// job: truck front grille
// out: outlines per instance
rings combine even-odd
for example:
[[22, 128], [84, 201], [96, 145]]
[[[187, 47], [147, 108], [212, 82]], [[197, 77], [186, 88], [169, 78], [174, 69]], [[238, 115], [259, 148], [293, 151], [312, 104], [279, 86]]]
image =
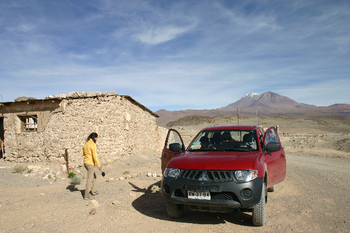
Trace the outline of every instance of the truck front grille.
[[219, 182], [230, 181], [234, 180], [234, 177], [233, 172], [235, 171], [212, 171], [192, 170], [181, 170], [181, 172], [178, 178], [182, 178], [183, 179], [199, 181], [203, 182], [204, 181]]

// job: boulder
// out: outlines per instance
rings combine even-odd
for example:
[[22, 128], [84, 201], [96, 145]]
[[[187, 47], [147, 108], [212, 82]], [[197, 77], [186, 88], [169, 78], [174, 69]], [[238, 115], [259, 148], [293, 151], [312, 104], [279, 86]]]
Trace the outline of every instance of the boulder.
[[89, 92], [85, 95], [88, 97], [95, 97], [98, 95], [94, 92]]
[[29, 100], [28, 99], [28, 97], [22, 96], [23, 97], [19, 97], [15, 99], [15, 102], [21, 102]]

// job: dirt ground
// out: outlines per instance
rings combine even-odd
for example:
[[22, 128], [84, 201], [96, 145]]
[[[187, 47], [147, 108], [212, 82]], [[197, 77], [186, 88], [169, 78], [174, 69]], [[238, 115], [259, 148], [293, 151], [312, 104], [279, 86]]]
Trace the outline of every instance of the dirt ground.
[[[316, 122], [307, 120], [303, 122], [284, 122], [273, 119], [265, 119], [263, 126], [279, 125], [281, 138], [286, 151], [287, 165], [287, 175], [285, 181], [277, 185], [277, 190], [269, 194], [266, 209], [267, 221], [265, 226], [261, 227], [252, 226], [251, 213], [239, 212], [221, 214], [194, 212], [175, 220], [167, 216], [165, 203], [158, 189], [161, 180], [160, 155], [127, 157], [103, 167], [106, 177], [98, 176], [100, 194], [93, 198], [97, 202], [82, 199], [85, 186], [85, 178], [80, 185], [72, 185], [66, 174], [55, 171], [51, 164], [34, 164], [41, 167], [19, 173], [13, 173], [16, 164], [0, 160], [0, 232], [322, 232], [350, 232], [350, 196], [350, 168], [349, 135], [348, 122], [340, 123], [336, 120]], [[174, 127], [183, 135], [186, 146], [200, 128], [208, 123]], [[86, 171], [83, 169], [74, 171], [79, 177], [84, 178]], [[226, 124], [223, 118], [211, 124]], [[96, 214], [91, 214], [92, 208], [96, 208]], [[93, 203], [98, 203], [98, 207], [94, 207]]]

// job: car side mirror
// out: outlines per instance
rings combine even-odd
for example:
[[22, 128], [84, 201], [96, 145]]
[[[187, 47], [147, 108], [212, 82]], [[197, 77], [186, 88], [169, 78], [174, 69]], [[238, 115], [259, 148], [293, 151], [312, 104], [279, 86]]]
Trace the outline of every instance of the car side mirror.
[[281, 149], [281, 147], [280, 143], [276, 142], [269, 142], [266, 146], [267, 153], [268, 152], [275, 152]]
[[169, 150], [174, 151], [172, 152], [177, 152], [179, 153], [183, 151], [181, 146], [180, 143], [173, 143], [169, 145]]

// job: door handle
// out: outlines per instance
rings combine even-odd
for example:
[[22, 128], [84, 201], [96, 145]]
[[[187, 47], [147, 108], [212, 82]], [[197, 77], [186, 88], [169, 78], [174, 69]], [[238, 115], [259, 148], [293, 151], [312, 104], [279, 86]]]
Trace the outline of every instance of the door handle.
[[285, 154], [281, 154], [283, 155], [280, 155], [280, 157], [285, 157]]
[[165, 154], [161, 155], [166, 158], [168, 156]]

